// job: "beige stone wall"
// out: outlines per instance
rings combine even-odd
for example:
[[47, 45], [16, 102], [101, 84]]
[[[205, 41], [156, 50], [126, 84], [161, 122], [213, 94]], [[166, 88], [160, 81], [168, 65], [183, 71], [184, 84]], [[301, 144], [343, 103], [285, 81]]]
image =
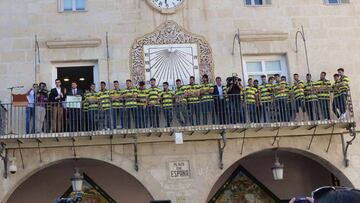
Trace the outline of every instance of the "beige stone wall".
[[[34, 79], [34, 34], [38, 35], [41, 52], [41, 61], [39, 73], [39, 80], [52, 84], [51, 70], [55, 61], [84, 60], [98, 60], [102, 79], [107, 80], [105, 37], [105, 33], [109, 31], [111, 65], [110, 76], [111, 80], [118, 79], [122, 81], [129, 77], [129, 50], [134, 39], [152, 31], [166, 20], [173, 20], [191, 32], [205, 36], [213, 48], [216, 66], [215, 70], [216, 74], [224, 77], [234, 72], [241, 73], [239, 55], [231, 55], [233, 35], [238, 27], [242, 34], [287, 33], [288, 39], [280, 41], [244, 42], [244, 54], [286, 54], [288, 61], [290, 75], [296, 71], [303, 75], [307, 72], [301, 45], [299, 54], [295, 54], [295, 33], [300, 26], [304, 25], [308, 40], [310, 65], [315, 78], [322, 69], [330, 73], [340, 66], [345, 68], [353, 81], [356, 65], [359, 61], [357, 56], [358, 50], [359, 16], [358, 12], [360, 5], [358, 1], [353, 1], [349, 4], [334, 6], [325, 5], [322, 0], [308, 1], [297, 0], [291, 2], [284, 0], [273, 0], [273, 5], [261, 7], [245, 7], [242, 0], [230, 0], [226, 1], [206, 0], [186, 1], [184, 8], [173, 15], [163, 15], [154, 10], [143, 0], [88, 0], [88, 12], [62, 13], [57, 12], [57, 0], [45, 0], [16, 2], [5, 0], [0, 3], [1, 14], [0, 29], [0, 62], [1, 68], [0, 76], [5, 85], [20, 84], [30, 86]], [[97, 38], [102, 39], [101, 45], [95, 48], [55, 49], [48, 49], [45, 45], [46, 41], [55, 40], [88, 39]], [[8, 101], [8, 91], [3, 87], [0, 93], [1, 100]]]
[[[247, 139], [245, 145], [244, 152], [240, 156], [242, 139], [234, 140], [229, 140], [224, 156], [224, 170], [220, 170], [219, 163], [218, 145], [217, 141], [203, 141], [187, 142], [182, 145], [177, 145], [169, 143], [139, 144], [138, 150], [139, 160], [139, 172], [134, 171], [134, 154], [132, 145], [124, 145], [114, 146], [113, 151], [113, 161], [110, 160], [110, 146], [96, 147], [76, 147], [77, 158], [89, 158], [104, 161], [121, 168], [141, 182], [150, 193], [154, 199], [171, 199], [174, 203], [177, 197], [185, 197], [187, 203], [205, 203], [213, 187], [217, 181], [225, 171], [244, 157], [259, 151], [272, 148], [273, 138], [266, 138], [262, 139]], [[340, 136], [335, 136], [329, 153], [325, 152], [326, 147], [325, 143], [329, 140], [329, 136], [315, 137], [311, 150], [307, 151], [310, 137], [286, 138], [281, 138], [280, 143], [280, 147], [288, 148], [290, 150], [296, 150], [306, 157], [309, 157], [319, 163], [339, 177], [343, 175], [348, 177], [355, 187], [360, 187], [359, 169], [358, 158], [351, 157], [351, 167], [345, 168], [343, 164], [343, 158], [341, 154], [341, 143]], [[25, 180], [38, 171], [61, 160], [65, 159], [74, 158], [72, 148], [45, 149], [41, 149], [41, 153], [43, 162], [40, 163], [39, 158], [38, 149], [24, 150], [23, 151], [25, 169], [22, 169], [19, 152], [17, 149], [15, 154], [17, 158], [18, 172], [14, 175], [9, 175], [8, 179], [0, 178], [0, 202], [5, 202], [16, 188]], [[191, 178], [182, 180], [171, 180], [168, 175], [168, 161], [189, 160], [191, 169]], [[269, 168], [268, 172], [271, 173], [270, 169], [271, 165], [260, 163], [263, 168]], [[87, 143], [89, 141], [81, 141], [77, 140], [77, 145]], [[334, 166], [343, 173], [341, 174], [334, 170]], [[288, 170], [291, 170], [289, 164], [284, 163]], [[303, 174], [312, 174], [310, 169]], [[303, 183], [297, 182], [297, 184], [303, 184], [307, 187], [307, 183]], [[0, 168], [1, 175], [4, 168]], [[354, 146], [351, 151], [355, 150]], [[94, 140], [93, 143], [98, 141]]]
[[[284, 40], [243, 42], [243, 51], [245, 55], [264, 54], [286, 54], [290, 74], [297, 72], [303, 75], [307, 72], [301, 44], [299, 53], [295, 54], [295, 33], [300, 26], [304, 25], [308, 41], [310, 65], [314, 78], [318, 77], [320, 71], [327, 71], [331, 75], [339, 67], [343, 67], [350, 77], [356, 120], [359, 121], [360, 112], [359, 103], [360, 90], [356, 85], [359, 78], [357, 69], [360, 62], [360, 1], [352, 0], [350, 4], [335, 6], [324, 5], [322, 0], [272, 0], [273, 5], [261, 7], [245, 7], [242, 0], [187, 0], [183, 9], [172, 15], [163, 15], [154, 10], [143, 0], [88, 0], [88, 12], [68, 13], [57, 13], [57, 0], [24, 0], [20, 1], [2, 0], [0, 4], [0, 79], [1, 83], [0, 100], [7, 102], [10, 100], [8, 86], [25, 85], [27, 90], [34, 81], [34, 36], [37, 35], [40, 43], [41, 61], [38, 79], [52, 85], [53, 79], [52, 73], [57, 63], [69, 61], [97, 61], [101, 80], [107, 80], [105, 33], [109, 31], [110, 41], [110, 80], [116, 79], [123, 81], [129, 77], [129, 50], [134, 39], [152, 31], [166, 20], [174, 20], [189, 31], [206, 37], [213, 49], [215, 64], [215, 74], [224, 77], [234, 72], [241, 73], [238, 52], [231, 54], [233, 36], [238, 27], [242, 34], [287, 33], [288, 37]], [[203, 142], [178, 146], [170, 145], [146, 145], [141, 148], [141, 169], [139, 173], [133, 171], [131, 150], [124, 147], [115, 148], [117, 154], [114, 164], [128, 171], [141, 181], [155, 198], [164, 199], [169, 198], [174, 201], [176, 196], [186, 196], [188, 201], [196, 203], [204, 202], [212, 187], [222, 172], [218, 168], [217, 142]], [[40, 165], [35, 157], [36, 151], [26, 153], [26, 168], [19, 170], [18, 174], [0, 182], [0, 202], [3, 202], [20, 182], [46, 164], [64, 158], [72, 157], [70, 149], [59, 149], [57, 150], [44, 150], [45, 162]], [[360, 158], [359, 141], [352, 145], [350, 152], [351, 166], [347, 168], [343, 167], [340, 140], [333, 146], [330, 154], [324, 151], [328, 139], [316, 139], [318, 148], [313, 147], [310, 151], [327, 160], [342, 171], [352, 181], [355, 186], [360, 187]], [[190, 159], [194, 174], [192, 179], [175, 183], [166, 179], [165, 166], [166, 161], [184, 157]], [[46, 47], [45, 42], [55, 40], [94, 39], [101, 39], [102, 43], [99, 47], [84, 48], [50, 49]], [[226, 168], [241, 158], [239, 154], [239, 142], [229, 142], [225, 155]], [[246, 154], [270, 147], [271, 140], [250, 140], [246, 146]], [[93, 155], [91, 149], [82, 149], [78, 155], [102, 160], [109, 155], [109, 149], [99, 147]], [[305, 149], [310, 138], [300, 138], [298, 139], [284, 139], [284, 146]]]

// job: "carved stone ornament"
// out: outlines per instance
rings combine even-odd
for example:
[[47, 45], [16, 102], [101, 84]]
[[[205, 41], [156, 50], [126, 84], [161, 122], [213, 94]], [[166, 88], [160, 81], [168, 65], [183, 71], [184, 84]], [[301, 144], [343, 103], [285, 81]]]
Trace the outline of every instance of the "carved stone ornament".
[[[167, 45], [163, 47], [167, 47], [169, 45], [194, 44], [197, 45], [197, 49], [196, 49], [198, 53], [194, 54], [197, 63], [195, 67], [199, 69], [199, 75], [201, 76], [207, 74], [212, 82], [214, 78], [214, 64], [211, 47], [204, 37], [187, 32], [184, 28], [180, 27], [176, 22], [172, 21], [167, 21], [158, 27], [157, 27], [154, 32], [148, 34], [135, 40], [131, 48], [130, 53], [130, 71], [132, 79], [135, 85], [140, 81], [144, 81], [149, 78], [146, 78], [146, 72], [145, 68], [147, 62], [145, 58], [144, 46], [153, 45]], [[169, 53], [171, 52], [169, 49]]]

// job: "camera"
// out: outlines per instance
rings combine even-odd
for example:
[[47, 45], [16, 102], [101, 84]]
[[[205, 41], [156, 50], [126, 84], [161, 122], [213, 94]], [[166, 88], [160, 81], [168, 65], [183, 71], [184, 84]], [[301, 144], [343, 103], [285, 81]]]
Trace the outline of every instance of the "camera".
[[238, 75], [235, 73], [234, 72], [230, 78], [229, 76], [226, 80], [227, 84], [227, 87], [229, 87], [234, 84], [235, 84], [235, 83], [238, 79]]
[[47, 94], [48, 92], [48, 90], [46, 88], [46, 84], [42, 82], [41, 82], [38, 87], [38, 93], [43, 93]]
[[227, 93], [230, 95], [237, 95], [241, 93], [241, 80], [236, 73], [233, 73], [232, 76], [227, 78]]
[[8, 168], [10, 173], [13, 174], [15, 174], [17, 171], [16, 158], [14, 157], [9, 157], [9, 168]]

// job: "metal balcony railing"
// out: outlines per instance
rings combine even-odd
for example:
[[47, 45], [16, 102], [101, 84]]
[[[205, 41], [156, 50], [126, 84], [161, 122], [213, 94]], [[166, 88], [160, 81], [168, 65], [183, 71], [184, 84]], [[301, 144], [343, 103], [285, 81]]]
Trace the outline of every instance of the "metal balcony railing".
[[17, 106], [13, 104], [0, 104], [0, 136], [16, 134], [21, 135], [31, 135], [42, 133], [90, 132], [105, 131], [121, 129], [150, 129], [174, 127], [223, 125], [225, 127], [232, 124], [245, 124], [256, 123], [258, 127], [274, 123], [291, 123], [312, 121], [310, 123], [323, 122], [353, 122], [353, 111], [350, 92], [335, 96], [331, 91], [330, 97], [326, 99], [296, 99], [292, 97], [274, 97], [265, 102], [258, 98], [254, 100], [246, 100], [246, 95], [234, 95], [214, 96], [207, 101], [187, 101], [183, 98], [174, 98], [172, 103], [163, 104], [160, 100], [151, 101], [137, 98], [120, 98], [116, 101], [105, 104], [95, 100], [83, 102], [41, 103], [29, 104], [25, 106]]

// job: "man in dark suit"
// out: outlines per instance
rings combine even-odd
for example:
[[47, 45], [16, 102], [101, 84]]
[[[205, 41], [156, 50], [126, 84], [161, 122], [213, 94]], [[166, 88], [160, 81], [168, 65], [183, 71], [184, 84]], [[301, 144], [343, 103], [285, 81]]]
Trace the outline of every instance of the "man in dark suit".
[[71, 90], [67, 92], [67, 96], [79, 96], [83, 97], [84, 95], [83, 90], [77, 88], [77, 84], [76, 82], [72, 82], [71, 86]]
[[226, 87], [223, 86], [221, 82], [222, 82], [220, 77], [216, 77], [216, 83], [214, 86], [214, 92], [213, 92], [215, 104], [215, 110], [217, 117], [217, 124], [226, 124], [228, 119], [226, 119], [230, 117], [226, 113], [226, 104], [227, 92]]
[[[81, 111], [81, 103], [70, 103], [66, 106], [70, 106], [67, 110], [67, 117], [69, 122], [67, 124], [69, 133], [70, 132], [77, 132], [83, 128], [81, 120], [82, 120]], [[77, 88], [77, 84], [76, 82], [72, 82], [71, 86], [71, 90], [67, 92], [67, 97], [70, 96], [81, 97], [82, 99], [84, 95], [83, 91]]]
[[65, 101], [66, 91], [65, 89], [61, 87], [61, 81], [60, 79], [56, 79], [55, 82], [56, 87], [50, 90], [49, 101], [51, 102], [52, 110], [52, 132], [62, 132], [63, 130], [63, 125], [64, 121], [63, 114], [64, 113], [63, 110], [62, 102]]

